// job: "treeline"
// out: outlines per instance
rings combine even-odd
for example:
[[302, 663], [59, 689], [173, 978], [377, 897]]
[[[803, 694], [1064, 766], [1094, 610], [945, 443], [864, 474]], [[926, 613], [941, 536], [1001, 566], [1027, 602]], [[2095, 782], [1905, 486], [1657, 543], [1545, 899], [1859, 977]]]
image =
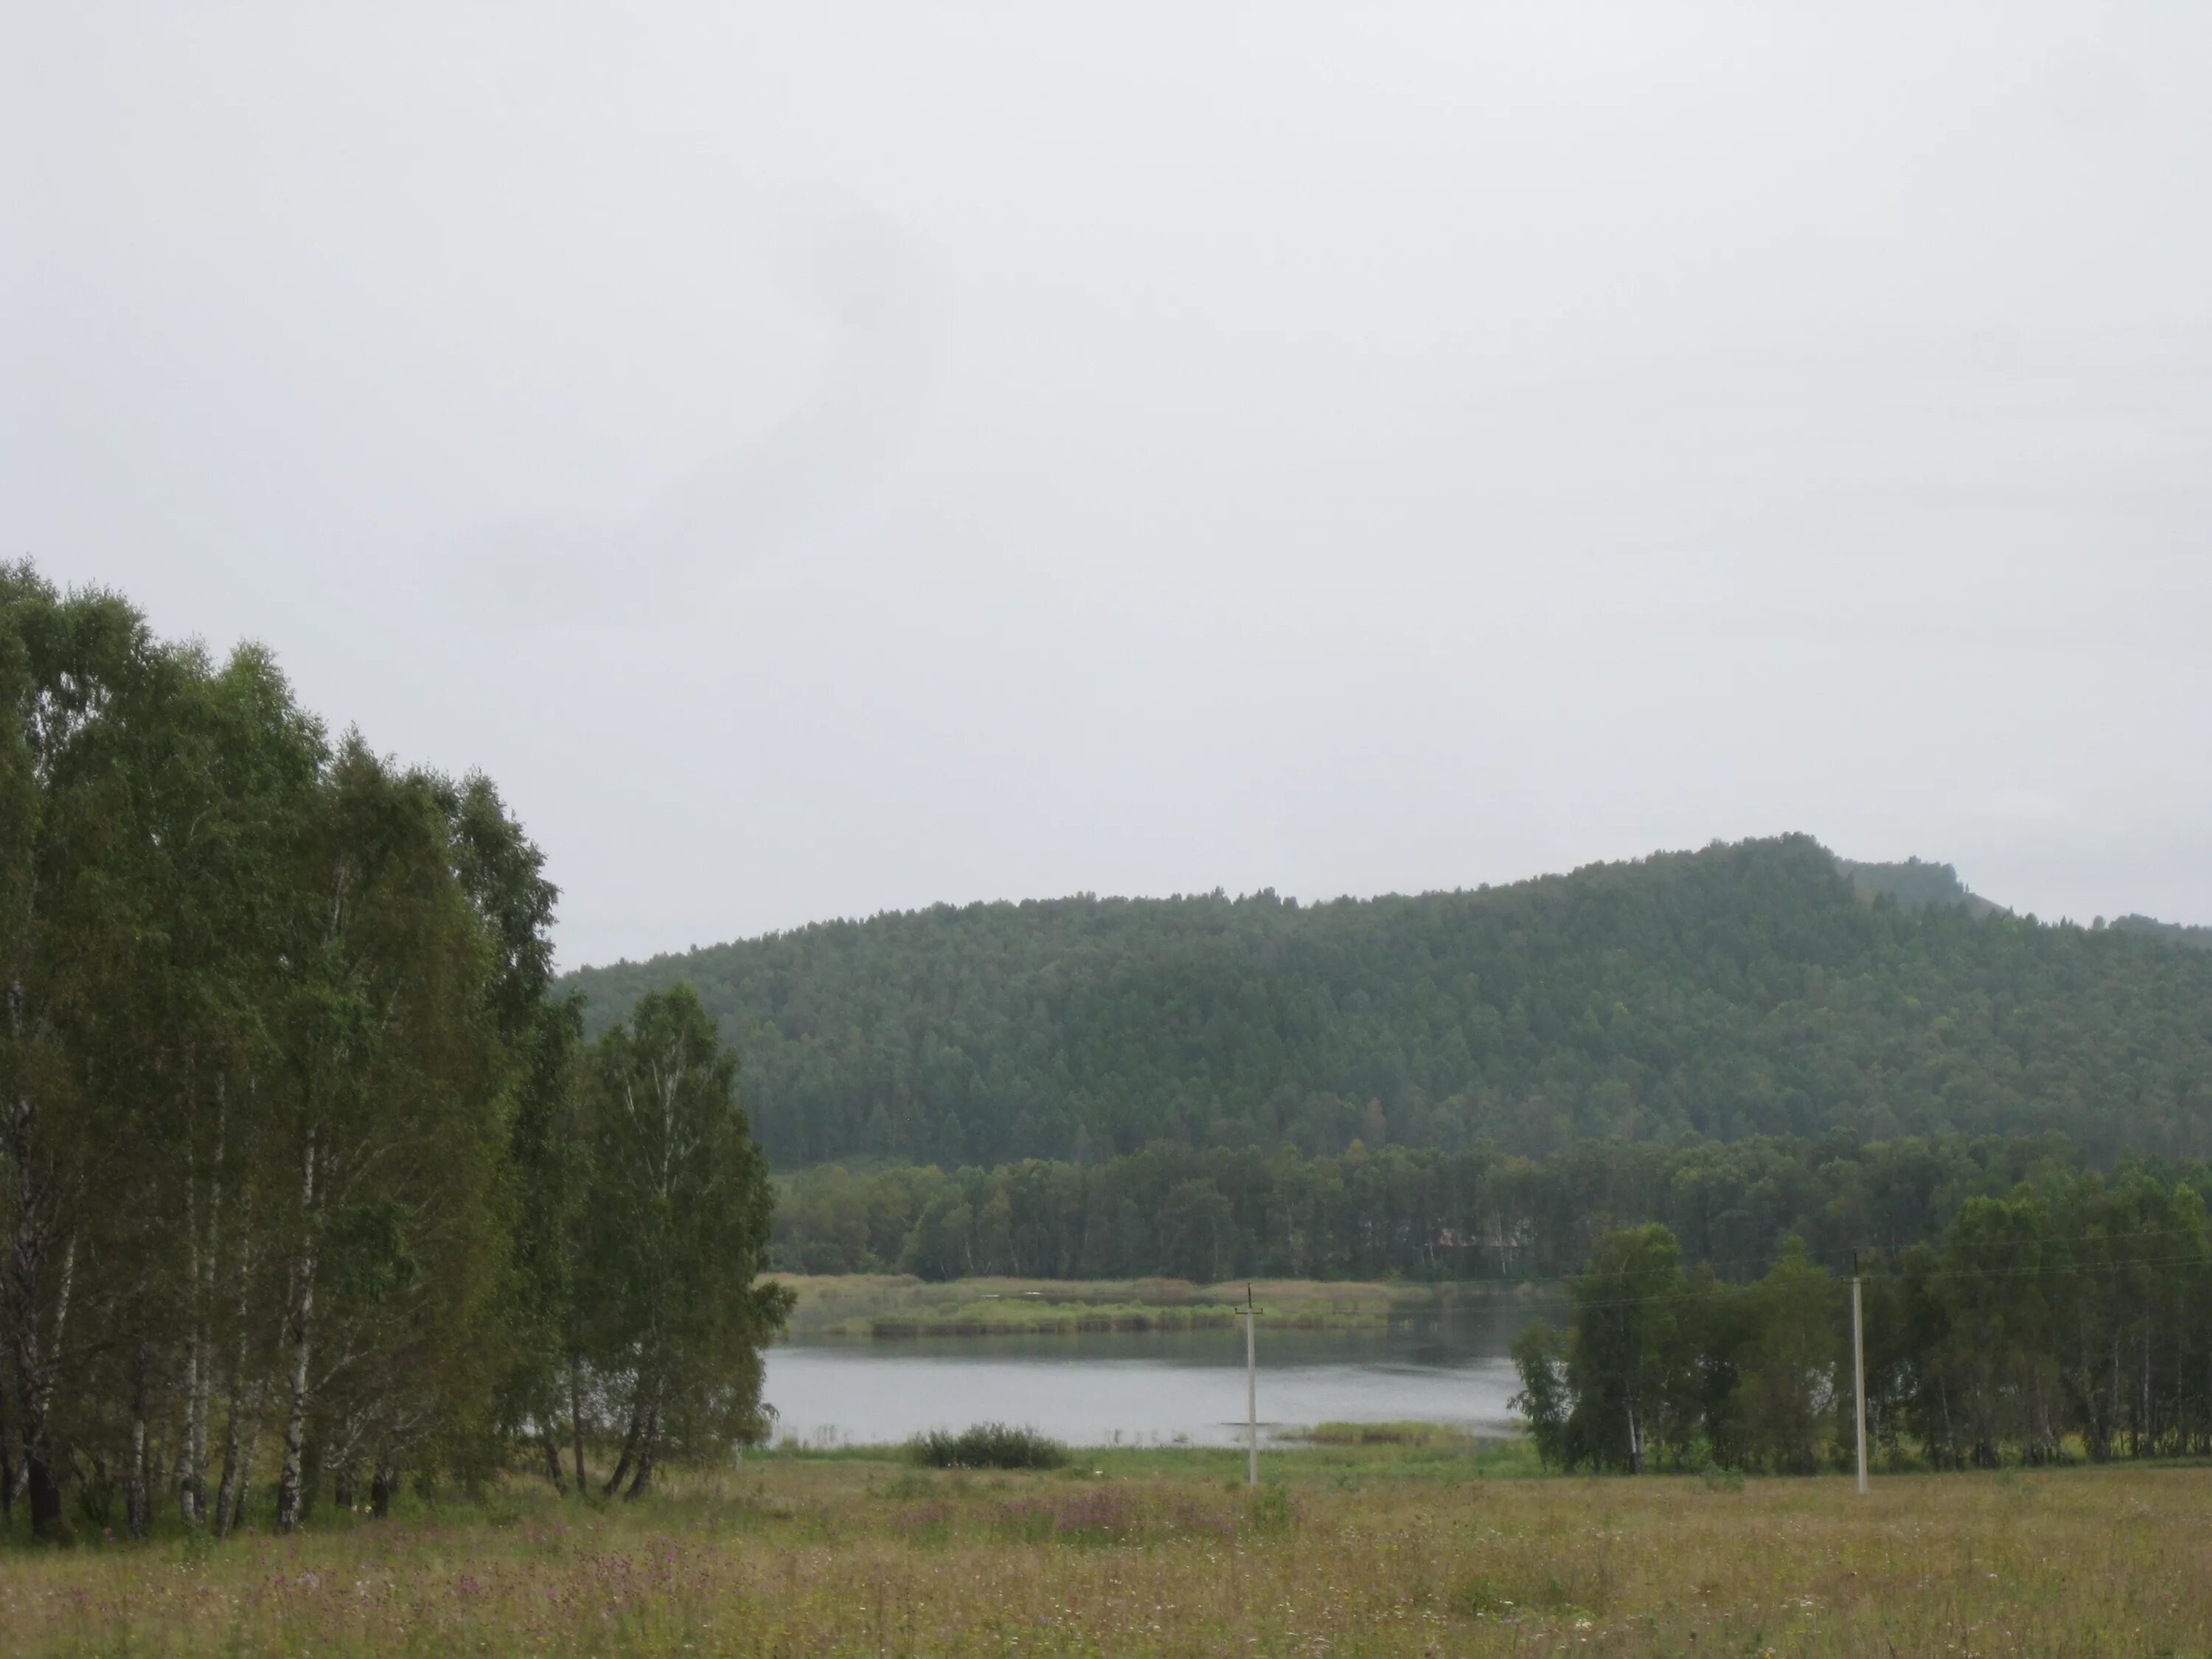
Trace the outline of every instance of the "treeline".
[[[1861, 1247], [1895, 1253], [1938, 1237], [1969, 1197], [2008, 1195], [2021, 1182], [2069, 1176], [2077, 1163], [2062, 1138], [1937, 1138], [1866, 1143], [1840, 1131], [1821, 1138], [1678, 1145], [1585, 1142], [1541, 1163], [1487, 1148], [1460, 1152], [1359, 1147], [1336, 1158], [1161, 1143], [1129, 1157], [1087, 1164], [1037, 1160], [988, 1169], [817, 1167], [781, 1181], [770, 1262], [783, 1270], [821, 1273], [901, 1270], [936, 1280], [978, 1273], [1068, 1279], [1170, 1276], [1209, 1282], [1236, 1277], [1548, 1279], [1573, 1273], [1607, 1231], [1650, 1222], [1665, 1225], [1697, 1259], [1727, 1264], [1764, 1264], [1794, 1237], [1829, 1263]], [[2203, 1168], [2174, 1171], [2202, 1184]]]
[[841, 922], [574, 975], [593, 1023], [615, 1018], [646, 988], [689, 980], [744, 1054], [757, 1133], [780, 1167], [862, 1158], [959, 1167], [1036, 1158], [1090, 1163], [1160, 1142], [1336, 1156], [1355, 1141], [1454, 1152], [1483, 1145], [1546, 1158], [1581, 1139], [1809, 1136], [1841, 1126], [1860, 1138], [2063, 1133], [2099, 1162], [2126, 1153], [2212, 1157], [2212, 955], [2131, 930], [2043, 924], [1977, 902], [1945, 865], [1851, 866], [1849, 876], [1810, 838], [1792, 836], [1608, 866], [1491, 890], [1302, 906], [1272, 894], [969, 905]]
[[143, 1534], [160, 1508], [219, 1534], [253, 1512], [289, 1529], [324, 1493], [382, 1508], [403, 1473], [472, 1477], [526, 1437], [558, 1480], [557, 1434], [573, 1443], [579, 1481], [587, 1439], [620, 1443], [618, 1478], [641, 1490], [657, 1458], [757, 1430], [759, 1345], [783, 1310], [781, 1292], [752, 1288], [771, 1205], [764, 1165], [734, 1101], [733, 1065], [696, 997], [664, 993], [587, 1047], [578, 1006], [553, 992], [549, 934], [556, 891], [490, 782], [403, 769], [301, 711], [268, 655], [248, 647], [223, 659], [155, 639], [125, 601], [101, 592], [58, 593], [26, 565], [0, 566], [0, 1504], [49, 1537], [82, 1520]]
[[[1936, 1240], [1861, 1258], [1869, 1461], [1894, 1468], [2212, 1454], [2212, 1239], [2199, 1187], [2136, 1172], [2110, 1180], [2094, 1172], [2047, 1170], [2009, 1195], [1969, 1198]], [[1516, 1401], [1547, 1463], [1634, 1472], [1706, 1465], [1798, 1474], [1850, 1464], [1856, 1433], [1847, 1282], [1793, 1243], [1755, 1283], [1732, 1284], [1707, 1265], [1686, 1270], [1675, 1235], [1655, 1223], [1602, 1237], [1572, 1286], [1568, 1329], [1533, 1325], [1514, 1346], [1523, 1390]]]

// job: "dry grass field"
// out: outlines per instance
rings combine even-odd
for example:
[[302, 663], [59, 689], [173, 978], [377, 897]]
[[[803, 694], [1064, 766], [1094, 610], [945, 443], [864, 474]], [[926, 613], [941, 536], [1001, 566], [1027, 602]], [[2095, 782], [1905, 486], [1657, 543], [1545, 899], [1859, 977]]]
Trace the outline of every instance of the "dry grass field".
[[0, 1650], [9, 1655], [2091, 1655], [2212, 1653], [2212, 1469], [2139, 1468], [1879, 1480], [1864, 1499], [1843, 1479], [1751, 1480], [1499, 1478], [1460, 1449], [1320, 1446], [1270, 1455], [1273, 1482], [1255, 1498], [1231, 1479], [1235, 1459], [1215, 1452], [1109, 1454], [1054, 1474], [927, 1474], [882, 1456], [758, 1457], [714, 1480], [690, 1479], [636, 1506], [564, 1507], [518, 1486], [481, 1505], [423, 1506], [380, 1523], [337, 1517], [295, 1539], [251, 1535], [213, 1549], [183, 1539], [0, 1553]]

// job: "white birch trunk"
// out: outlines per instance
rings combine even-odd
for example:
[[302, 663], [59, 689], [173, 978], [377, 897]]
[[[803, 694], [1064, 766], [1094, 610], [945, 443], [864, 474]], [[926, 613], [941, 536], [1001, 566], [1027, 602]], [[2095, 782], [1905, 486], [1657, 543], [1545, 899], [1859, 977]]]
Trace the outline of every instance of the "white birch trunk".
[[143, 1340], [133, 1360], [132, 1438], [126, 1501], [129, 1530], [132, 1537], [143, 1539], [150, 1530], [152, 1496], [147, 1416], [147, 1374], [149, 1360]]
[[187, 1220], [191, 1311], [186, 1369], [186, 1470], [179, 1491], [179, 1510], [187, 1524], [203, 1525], [208, 1518], [207, 1480], [213, 1364], [209, 1337], [210, 1316], [213, 1302], [222, 1210], [221, 1168], [225, 1152], [227, 1104], [218, 1079], [216, 1143], [204, 1224], [200, 1214], [198, 1180], [194, 1176], [187, 1181]]
[[[9, 1425], [13, 1462], [6, 1498], [10, 1510], [24, 1497], [35, 1446], [34, 1401], [42, 1361], [38, 1304], [51, 1238], [41, 1223], [48, 1196], [33, 1168], [31, 1140], [35, 1109], [27, 1097], [20, 1095], [9, 1102], [5, 1123], [5, 1144], [14, 1178], [15, 1223], [4, 1285], [6, 1339], [15, 1391]], [[20, 989], [12, 1001], [20, 1004]]]
[[70, 1307], [77, 1242], [72, 1233], [65, 1245], [57, 1275], [55, 1309], [51, 1342], [38, 1343], [34, 1315], [31, 1334], [33, 1364], [27, 1378], [22, 1430], [26, 1445], [43, 1444], [46, 1425], [57, 1382], [60, 1355]]
[[247, 1430], [245, 1449], [240, 1460], [238, 1485], [232, 1515], [232, 1527], [242, 1524], [250, 1502], [252, 1482], [264, 1420], [264, 1387], [258, 1381], [249, 1389], [247, 1400]]
[[276, 1527], [286, 1533], [297, 1528], [303, 1512], [304, 1448], [310, 1407], [310, 1340], [317, 1262], [314, 1218], [317, 1144], [316, 1131], [309, 1129], [302, 1159], [301, 1193], [301, 1243], [292, 1264], [285, 1338], [289, 1351], [287, 1404], [283, 1459], [277, 1495]]
[[[234, 1526], [243, 1504], [245, 1468], [241, 1462], [241, 1443], [248, 1415], [258, 1417], [258, 1410], [249, 1404], [246, 1376], [250, 1352], [249, 1302], [252, 1254], [247, 1238], [242, 1235], [237, 1254], [234, 1315], [236, 1322], [235, 1347], [229, 1382], [222, 1468], [214, 1517], [217, 1536], [226, 1536]], [[258, 1402], [258, 1384], [252, 1390]], [[250, 1233], [250, 1205], [248, 1225], [241, 1233]]]
[[188, 1271], [192, 1305], [185, 1360], [185, 1434], [178, 1486], [179, 1515], [187, 1526], [198, 1526], [204, 1518], [204, 1475], [206, 1462], [205, 1380], [203, 1358], [206, 1345], [206, 1313], [200, 1297], [202, 1235], [198, 1212], [198, 1181], [188, 1173], [186, 1186], [186, 1231], [189, 1243]]
[[586, 1496], [588, 1478], [586, 1468], [582, 1399], [581, 1357], [572, 1352], [569, 1361], [569, 1402], [577, 1494], [580, 1499]]

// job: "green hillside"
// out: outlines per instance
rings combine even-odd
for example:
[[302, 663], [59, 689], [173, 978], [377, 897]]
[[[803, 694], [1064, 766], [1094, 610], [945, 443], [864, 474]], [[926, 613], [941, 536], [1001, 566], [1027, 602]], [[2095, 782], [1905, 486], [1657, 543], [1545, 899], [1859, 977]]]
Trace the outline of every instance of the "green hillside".
[[744, 1087], [758, 1132], [780, 1167], [873, 1158], [953, 1164], [1127, 1152], [1155, 1140], [1338, 1152], [1356, 1139], [1449, 1150], [1481, 1142], [1538, 1156], [1587, 1137], [1738, 1139], [1755, 1135], [2066, 1133], [2089, 1155], [2212, 1153], [2212, 955], [2130, 931], [2055, 926], [1957, 902], [1903, 903], [1857, 884], [1816, 842], [1801, 836], [1664, 854], [1490, 889], [1301, 906], [1273, 895], [981, 903], [842, 921], [570, 975], [598, 1029], [650, 988], [689, 979], [744, 1057]]
[[1869, 862], [1837, 858], [1836, 865], [1863, 899], [1888, 898], [1906, 909], [1942, 905], [1963, 908], [1976, 915], [1987, 915], [2000, 908], [1967, 889], [1951, 864], [1923, 861], [1916, 857], [1896, 862]]
[[2201, 950], [2212, 950], [2212, 927], [2185, 925], [2162, 921], [2146, 915], [2130, 914], [2116, 918], [2110, 925], [2112, 928], [2164, 939], [2168, 942]]

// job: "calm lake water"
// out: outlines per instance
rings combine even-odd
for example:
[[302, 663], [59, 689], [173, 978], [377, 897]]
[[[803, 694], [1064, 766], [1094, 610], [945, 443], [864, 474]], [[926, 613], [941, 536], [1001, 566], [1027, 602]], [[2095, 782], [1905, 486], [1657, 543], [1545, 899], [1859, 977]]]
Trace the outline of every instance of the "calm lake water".
[[[769, 1353], [765, 1395], [780, 1413], [776, 1437], [816, 1446], [899, 1441], [923, 1431], [996, 1420], [1032, 1427], [1072, 1443], [1238, 1443], [1245, 1410], [1243, 1332], [1235, 1328], [1214, 1331], [855, 1340], [778, 1346]], [[1465, 1310], [1385, 1331], [1322, 1332], [1259, 1328], [1259, 1413], [1263, 1437], [1323, 1421], [1419, 1420], [1454, 1424], [1492, 1435], [1514, 1431], [1507, 1402], [1518, 1388], [1507, 1347], [1530, 1316], [1506, 1310]]]

